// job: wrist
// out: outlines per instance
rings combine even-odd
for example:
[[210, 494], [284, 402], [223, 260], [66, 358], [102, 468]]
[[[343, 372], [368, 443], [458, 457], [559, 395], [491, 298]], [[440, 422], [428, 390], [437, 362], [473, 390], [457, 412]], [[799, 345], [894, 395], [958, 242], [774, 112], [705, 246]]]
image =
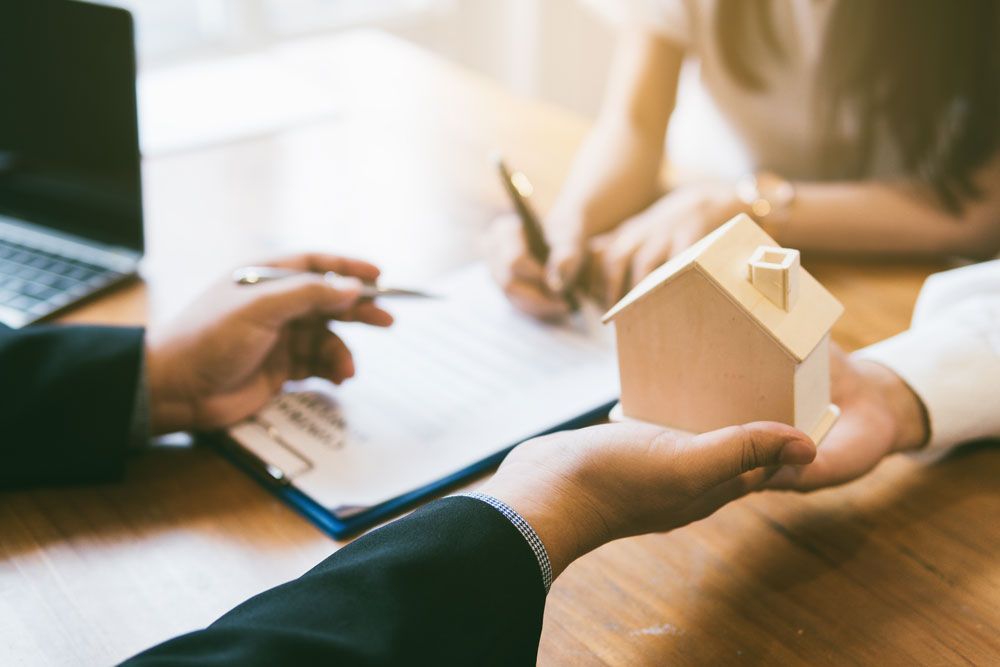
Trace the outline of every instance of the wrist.
[[553, 244], [560, 245], [583, 245], [587, 238], [594, 234], [589, 230], [592, 226], [586, 213], [581, 209], [562, 206], [557, 205], [543, 221], [546, 238]]
[[748, 208], [739, 196], [738, 187], [728, 183], [722, 183], [708, 187], [705, 197], [705, 205], [714, 213], [713, 217], [721, 220], [720, 224], [729, 220], [740, 213], [748, 213]]
[[775, 227], [787, 222], [797, 194], [795, 186], [792, 182], [773, 172], [761, 171], [745, 176], [737, 182], [735, 190], [742, 211], [754, 218], [770, 234]]
[[885, 401], [895, 427], [895, 435], [892, 448], [892, 452], [903, 452], [919, 449], [925, 445], [929, 438], [929, 421], [926, 408], [919, 397], [897, 374], [887, 367], [872, 361], [861, 361], [860, 365]]
[[149, 427], [153, 436], [188, 430], [193, 426], [193, 411], [176, 375], [176, 369], [172, 369], [166, 355], [153, 344], [147, 344], [145, 353], [148, 396]]
[[554, 579], [572, 562], [609, 540], [608, 531], [599, 517], [571, 501], [571, 496], [559, 490], [558, 485], [529, 483], [531, 478], [508, 480], [497, 475], [478, 490], [501, 500], [521, 516], [536, 533], [547, 551], [552, 568]]

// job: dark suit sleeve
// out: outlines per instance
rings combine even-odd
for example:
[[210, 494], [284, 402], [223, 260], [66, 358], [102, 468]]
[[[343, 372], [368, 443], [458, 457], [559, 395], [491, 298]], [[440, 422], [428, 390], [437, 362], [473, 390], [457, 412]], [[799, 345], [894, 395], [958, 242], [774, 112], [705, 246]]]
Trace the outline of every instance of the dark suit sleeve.
[[545, 598], [538, 562], [524, 538], [502, 514], [477, 499], [458, 497], [439, 500], [348, 545], [299, 578], [248, 600], [204, 630], [185, 635], [147, 651], [126, 663], [130, 667], [181, 665], [421, 665], [534, 665]]
[[143, 351], [143, 333], [141, 329], [89, 327], [35, 327], [14, 331], [0, 325], [0, 489], [32, 485], [106, 481], [117, 478], [123, 471]]

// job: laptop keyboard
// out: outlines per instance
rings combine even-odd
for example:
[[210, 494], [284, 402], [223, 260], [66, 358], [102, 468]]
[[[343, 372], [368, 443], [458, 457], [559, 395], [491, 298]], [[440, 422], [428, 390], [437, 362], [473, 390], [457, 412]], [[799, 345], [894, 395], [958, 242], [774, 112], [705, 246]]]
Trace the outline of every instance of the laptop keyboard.
[[0, 238], [0, 306], [25, 313], [27, 321], [43, 316], [122, 277], [121, 273], [108, 268]]

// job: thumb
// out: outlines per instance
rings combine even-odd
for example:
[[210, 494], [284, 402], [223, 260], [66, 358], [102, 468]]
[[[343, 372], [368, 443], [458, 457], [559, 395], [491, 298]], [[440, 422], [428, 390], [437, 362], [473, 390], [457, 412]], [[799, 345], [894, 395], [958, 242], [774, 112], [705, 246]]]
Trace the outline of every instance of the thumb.
[[570, 242], [557, 242], [552, 246], [546, 267], [546, 285], [554, 294], [563, 294], [575, 286], [582, 268], [584, 255], [579, 244]]
[[783, 465], [803, 465], [812, 462], [816, 455], [816, 447], [809, 437], [795, 428], [775, 422], [756, 422], [744, 425], [733, 426], [694, 436], [682, 448], [691, 455], [691, 471], [708, 489], [747, 472], [766, 466]]
[[319, 274], [301, 274], [275, 281], [253, 286], [254, 296], [244, 308], [245, 312], [253, 318], [274, 328], [279, 328], [291, 321], [310, 315], [328, 316], [332, 318], [345, 313], [355, 306], [361, 298], [363, 284], [355, 278], [341, 277], [334, 286]]

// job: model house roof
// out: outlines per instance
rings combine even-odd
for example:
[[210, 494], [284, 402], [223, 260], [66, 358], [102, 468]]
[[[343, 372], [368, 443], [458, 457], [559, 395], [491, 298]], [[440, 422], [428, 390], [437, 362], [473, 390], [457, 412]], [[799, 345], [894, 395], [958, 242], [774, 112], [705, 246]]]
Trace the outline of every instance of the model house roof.
[[[826, 289], [798, 264], [796, 251], [785, 251], [748, 216], [740, 214], [677, 256], [655, 270], [634, 288], [604, 316], [603, 321], [607, 323], [643, 301], [647, 296], [671, 283], [678, 276], [690, 270], [698, 271], [751, 318], [792, 357], [799, 361], [803, 361], [842, 314], [844, 308]], [[792, 281], [792, 285], [769, 282], [776, 276]], [[754, 274], [754, 267], [759, 267], [763, 277]]]

